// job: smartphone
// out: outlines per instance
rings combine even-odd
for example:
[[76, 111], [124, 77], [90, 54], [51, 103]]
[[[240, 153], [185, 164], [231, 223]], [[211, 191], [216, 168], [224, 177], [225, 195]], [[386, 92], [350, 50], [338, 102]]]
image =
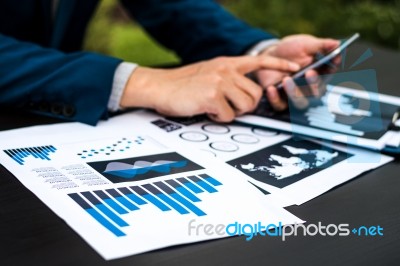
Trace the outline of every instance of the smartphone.
[[[335, 49], [316, 61], [303, 68], [297, 72], [290, 76], [295, 80], [304, 77], [305, 73], [309, 70], [313, 69], [317, 69], [330, 61], [337, 56], [345, 49], [350, 45], [356, 41], [360, 36], [359, 32], [355, 34], [346, 40], [340, 45]], [[283, 86], [282, 82], [278, 82], [280, 83], [275, 84], [276, 88], [279, 90], [283, 89]]]

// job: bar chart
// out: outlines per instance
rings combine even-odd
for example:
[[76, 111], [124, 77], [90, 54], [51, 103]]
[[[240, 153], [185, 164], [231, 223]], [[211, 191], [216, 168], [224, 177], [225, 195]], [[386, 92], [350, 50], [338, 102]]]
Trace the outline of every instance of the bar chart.
[[4, 152], [20, 165], [24, 165], [25, 162], [24, 159], [30, 156], [31, 156], [37, 159], [46, 160], [50, 161], [50, 154], [55, 152], [57, 150], [54, 146], [50, 145], [49, 146], [45, 146], [31, 147], [12, 149], [4, 150]]
[[215, 193], [219, 191], [215, 188], [222, 185], [218, 180], [206, 174], [200, 174], [161, 181], [135, 186], [130, 186], [68, 194], [71, 198], [93, 218], [109, 231], [117, 237], [122, 237], [126, 235], [122, 228], [130, 226], [121, 216], [138, 211], [147, 206], [152, 206], [162, 212], [167, 212], [172, 211], [179, 215], [185, 215], [192, 214], [198, 216], [205, 216], [207, 213], [195, 205], [200, 202], [199, 194], [204, 193]]

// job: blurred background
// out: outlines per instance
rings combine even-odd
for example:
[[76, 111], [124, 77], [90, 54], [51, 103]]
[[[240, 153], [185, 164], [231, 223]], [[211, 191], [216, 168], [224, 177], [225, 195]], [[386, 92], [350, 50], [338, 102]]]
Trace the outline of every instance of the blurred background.
[[[395, 50], [400, 50], [400, 0], [264, 0], [218, 0], [222, 5], [243, 20], [253, 26], [261, 28], [280, 37], [291, 34], [306, 33], [324, 37], [344, 38], [355, 32], [361, 33], [362, 40]], [[102, 0], [89, 26], [84, 46], [86, 50], [98, 52], [118, 57], [128, 61], [139, 63], [144, 66], [165, 65], [179, 63], [179, 58], [171, 51], [167, 50], [158, 44], [149, 36], [143, 30], [140, 26], [126, 14], [117, 0]]]

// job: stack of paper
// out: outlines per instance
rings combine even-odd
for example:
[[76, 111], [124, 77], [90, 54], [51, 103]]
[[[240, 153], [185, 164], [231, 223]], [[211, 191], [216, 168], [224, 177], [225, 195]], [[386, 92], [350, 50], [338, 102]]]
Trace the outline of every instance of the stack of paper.
[[[89, 243], [104, 259], [114, 259], [168, 246], [236, 235], [244, 235], [249, 239], [258, 234], [261, 227], [267, 231], [288, 224], [303, 223], [300, 219], [286, 211], [283, 207], [295, 204], [301, 204], [362, 173], [391, 161], [391, 157], [364, 150], [336, 145], [329, 142], [318, 142], [297, 138], [271, 130], [259, 127], [234, 124], [216, 124], [206, 119], [169, 119], [147, 111], [138, 111], [113, 118], [94, 127], [76, 123], [42, 126], [13, 130], [0, 133], [0, 162], [38, 197]], [[370, 115], [361, 111], [359, 115]]]

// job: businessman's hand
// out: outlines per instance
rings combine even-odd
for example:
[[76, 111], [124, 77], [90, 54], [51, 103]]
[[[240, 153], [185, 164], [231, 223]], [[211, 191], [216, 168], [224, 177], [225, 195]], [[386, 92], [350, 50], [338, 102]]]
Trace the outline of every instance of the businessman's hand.
[[[311, 63], [317, 53], [325, 54], [339, 46], [340, 42], [336, 40], [318, 38], [308, 35], [293, 35], [283, 38], [281, 41], [265, 50], [260, 56], [274, 56], [290, 60], [297, 63], [302, 67], [303, 67]], [[287, 77], [289, 73], [283, 71], [269, 70], [258, 70], [256, 74], [262, 87], [266, 89], [268, 99], [272, 106], [279, 111], [287, 108], [287, 103], [286, 99], [281, 98], [277, 90], [273, 85], [282, 80], [286, 94], [287, 94], [292, 102], [300, 109], [307, 107], [308, 103], [306, 97], [312, 95], [304, 95], [302, 91], [298, 88], [291, 78]], [[321, 92], [319, 90], [321, 87], [317, 71], [311, 70], [306, 73], [306, 78], [309, 84], [310, 90], [313, 96], [319, 96]], [[341, 57], [337, 57], [334, 61], [335, 65], [339, 63]]]
[[244, 75], [259, 69], [272, 69], [282, 72], [287, 73], [299, 70], [301, 66], [287, 60], [265, 55], [261, 57], [246, 56], [234, 57], [222, 57], [174, 69], [157, 69], [138, 67], [131, 76], [126, 87], [121, 100], [121, 107], [141, 107], [154, 109], [163, 115], [180, 116], [191, 116], [205, 113], [212, 119], [219, 122], [231, 122], [235, 116], [249, 112], [255, 109], [262, 95], [262, 88]]

